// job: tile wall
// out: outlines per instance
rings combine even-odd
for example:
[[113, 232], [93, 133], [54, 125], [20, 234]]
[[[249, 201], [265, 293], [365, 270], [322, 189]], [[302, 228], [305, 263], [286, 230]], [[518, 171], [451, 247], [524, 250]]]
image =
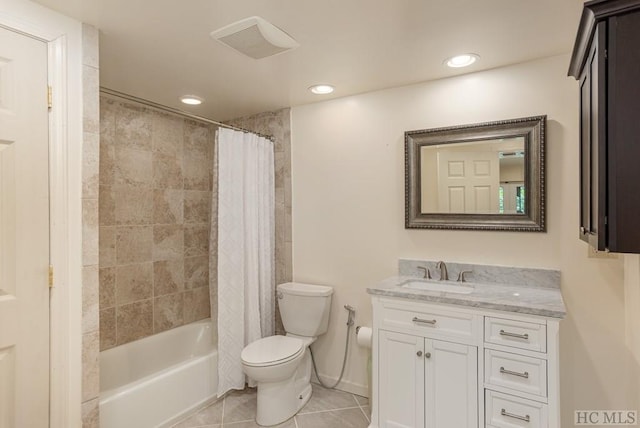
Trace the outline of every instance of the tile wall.
[[104, 350], [210, 316], [209, 291], [209, 250], [210, 216], [212, 195], [214, 126], [102, 94], [100, 101], [100, 172], [99, 195], [100, 253], [99, 261], [100, 349]]
[[[229, 121], [228, 124], [265, 135], [273, 136], [275, 144], [275, 238], [276, 284], [292, 281], [293, 274], [292, 263], [291, 186], [291, 140], [290, 109], [286, 108], [274, 111], [262, 113]], [[276, 312], [276, 333], [283, 335], [284, 331], [278, 309]]]
[[99, 386], [99, 308], [98, 259], [98, 205], [99, 159], [99, 92], [98, 29], [83, 23], [82, 31], [83, 45], [83, 128], [82, 163], [82, 312], [82, 423], [84, 428], [97, 428], [99, 424], [99, 408], [98, 404]]

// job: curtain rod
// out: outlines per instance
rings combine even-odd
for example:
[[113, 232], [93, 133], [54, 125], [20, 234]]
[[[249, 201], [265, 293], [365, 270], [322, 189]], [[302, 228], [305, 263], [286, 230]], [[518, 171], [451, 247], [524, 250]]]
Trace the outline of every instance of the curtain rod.
[[238, 127], [216, 121], [200, 116], [181, 110], [163, 105], [144, 99], [100, 86], [100, 93], [112, 96], [130, 101], [150, 107], [159, 110], [168, 112], [188, 118], [204, 122], [226, 128], [247, 133], [252, 133], [270, 140], [275, 141], [274, 137], [270, 135], [266, 135], [243, 128]]

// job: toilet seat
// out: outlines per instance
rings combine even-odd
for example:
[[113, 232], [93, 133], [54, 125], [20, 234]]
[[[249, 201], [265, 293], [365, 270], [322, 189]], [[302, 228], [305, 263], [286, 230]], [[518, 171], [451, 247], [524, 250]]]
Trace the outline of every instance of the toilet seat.
[[251, 343], [242, 350], [241, 357], [243, 364], [254, 367], [265, 367], [277, 365], [285, 363], [294, 359], [305, 351], [304, 341], [296, 338], [285, 336], [276, 335], [260, 339]]

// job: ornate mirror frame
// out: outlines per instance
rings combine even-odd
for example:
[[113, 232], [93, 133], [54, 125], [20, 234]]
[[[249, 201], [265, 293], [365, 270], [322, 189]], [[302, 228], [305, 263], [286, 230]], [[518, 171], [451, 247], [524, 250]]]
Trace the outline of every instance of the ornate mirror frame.
[[[545, 213], [545, 140], [546, 115], [493, 122], [432, 129], [409, 131], [405, 132], [405, 229], [449, 229], [533, 232], [546, 232]], [[463, 143], [486, 140], [511, 138], [524, 137], [525, 157], [525, 214], [475, 214], [441, 213], [422, 213], [420, 166], [421, 150], [423, 146]]]

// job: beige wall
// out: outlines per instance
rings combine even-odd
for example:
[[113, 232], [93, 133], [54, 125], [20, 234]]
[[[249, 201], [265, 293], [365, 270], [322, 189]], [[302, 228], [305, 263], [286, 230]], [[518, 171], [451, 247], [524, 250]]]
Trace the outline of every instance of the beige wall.
[[102, 96], [100, 102], [101, 123], [99, 200], [100, 204], [100, 344], [102, 350], [138, 339], [210, 316], [209, 289], [209, 251], [210, 213], [212, 193], [214, 126], [125, 101]]
[[[569, 56], [559, 56], [533, 62], [416, 85], [392, 89], [292, 108], [292, 143], [294, 280], [333, 285], [335, 292], [329, 332], [314, 345], [321, 373], [337, 376], [341, 362], [346, 315], [341, 305], [349, 303], [358, 308], [356, 324], [371, 325], [370, 301], [365, 289], [378, 281], [396, 273], [398, 257], [560, 269], [562, 273], [562, 290], [569, 315], [561, 324], [561, 382], [563, 426], [572, 426], [573, 409], [637, 408], [640, 370], [625, 343], [625, 310], [622, 259], [588, 259], [586, 245], [578, 239], [578, 85], [566, 75]], [[547, 205], [548, 233], [530, 233], [417, 230], [404, 230], [404, 170], [403, 131], [515, 118], [547, 114]], [[357, 387], [366, 383], [366, 351], [353, 346], [343, 387]]]

